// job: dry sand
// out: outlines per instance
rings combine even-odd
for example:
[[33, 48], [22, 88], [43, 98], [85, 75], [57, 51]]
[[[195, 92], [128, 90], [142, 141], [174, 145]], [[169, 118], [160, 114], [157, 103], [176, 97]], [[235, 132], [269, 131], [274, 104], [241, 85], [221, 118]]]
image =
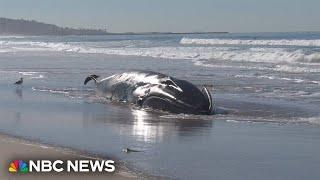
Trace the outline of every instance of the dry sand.
[[82, 173], [62, 174], [55, 173], [41, 174], [12, 174], [8, 172], [8, 167], [10, 162], [15, 159], [30, 159], [35, 158], [40, 159], [42, 158], [54, 160], [55, 159], [61, 159], [65, 160], [70, 159], [85, 159], [89, 157], [85, 156], [80, 153], [78, 153], [71, 151], [65, 151], [61, 149], [27, 141], [5, 135], [0, 135], [0, 180], [13, 180], [18, 179], [29, 180], [36, 180], [40, 179], [49, 180], [65, 180], [63, 179], [70, 180], [93, 179], [106, 179], [117, 180], [136, 179], [140, 179], [135, 176], [131, 174], [120, 171], [111, 174], [105, 173], [86, 174]]

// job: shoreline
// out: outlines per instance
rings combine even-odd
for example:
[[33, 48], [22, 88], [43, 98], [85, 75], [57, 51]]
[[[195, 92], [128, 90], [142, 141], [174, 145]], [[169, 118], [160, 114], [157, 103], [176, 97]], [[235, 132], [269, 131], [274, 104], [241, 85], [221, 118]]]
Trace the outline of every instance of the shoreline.
[[[0, 133], [0, 173], [0, 179], [4, 180], [13, 178], [16, 179], [62, 179], [60, 180], [69, 179], [88, 179], [92, 178], [97, 179], [104, 179], [106, 178], [115, 180], [142, 179], [132, 172], [125, 171], [123, 166], [116, 166], [116, 171], [113, 173], [95, 173], [97, 174], [89, 173], [63, 173], [52, 176], [53, 173], [44, 173], [30, 174], [20, 175], [10, 174], [8, 171], [8, 167], [10, 162], [15, 159], [76, 159], [104, 160], [107, 158], [105, 158], [92, 155], [79, 151], [73, 150], [68, 148], [58, 147], [40, 143], [22, 138], [10, 135], [4, 133]], [[117, 165], [117, 161], [115, 160], [115, 161]]]

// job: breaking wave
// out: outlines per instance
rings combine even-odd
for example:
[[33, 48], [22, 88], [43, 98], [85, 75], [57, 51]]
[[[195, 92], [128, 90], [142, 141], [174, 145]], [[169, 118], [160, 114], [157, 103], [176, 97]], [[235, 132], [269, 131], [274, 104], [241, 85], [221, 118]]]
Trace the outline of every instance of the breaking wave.
[[170, 46], [150, 47], [109, 47], [111, 48], [94, 47], [83, 44], [61, 43], [63, 42], [22, 42], [0, 41], [0, 46], [6, 46], [6, 52], [9, 51], [8, 45], [13, 52], [20, 51], [46, 51], [83, 53], [92, 54], [100, 54], [117, 55], [134, 56], [149, 57], [173, 59], [189, 59], [193, 60], [198, 59], [211, 59], [225, 61], [263, 62], [274, 63], [284, 62], [288, 62], [292, 63], [296, 62], [319, 63], [320, 61], [320, 52], [307, 53], [300, 49], [293, 51], [289, 51], [284, 48], [260, 48], [254, 47], [246, 49], [231, 47], [174, 47]]
[[233, 39], [210, 39], [190, 38], [182, 38], [180, 42], [180, 44], [191, 45], [189, 44], [202, 45], [255, 45], [276, 46], [320, 46], [320, 39], [310, 40], [306, 40], [294, 39], [290, 40], [286, 39], [272, 40], [253, 40]]

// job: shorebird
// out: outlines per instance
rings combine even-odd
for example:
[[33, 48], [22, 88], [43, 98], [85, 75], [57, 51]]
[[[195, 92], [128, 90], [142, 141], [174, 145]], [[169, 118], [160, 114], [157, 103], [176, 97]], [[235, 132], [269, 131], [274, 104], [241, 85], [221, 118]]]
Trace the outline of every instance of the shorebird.
[[13, 84], [17, 85], [21, 85], [23, 82], [23, 78], [19, 78], [21, 79]]

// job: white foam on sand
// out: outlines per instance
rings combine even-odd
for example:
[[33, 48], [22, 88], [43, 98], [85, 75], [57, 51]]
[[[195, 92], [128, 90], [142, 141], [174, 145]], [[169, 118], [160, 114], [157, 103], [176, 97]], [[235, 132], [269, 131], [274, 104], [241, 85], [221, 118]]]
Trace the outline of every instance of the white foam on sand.
[[47, 92], [55, 94], [64, 94], [66, 95], [70, 93], [70, 90], [64, 89], [52, 89], [44, 87], [32, 87], [32, 90], [35, 91], [43, 92]]
[[320, 81], [309, 80], [297, 78], [281, 77], [274, 76], [262, 75], [236, 75], [233, 77], [240, 78], [254, 78], [261, 79], [278, 80], [289, 81], [297, 83], [301, 83], [314, 84], [320, 85]]
[[84, 90], [72, 87], [58, 88], [39, 87], [32, 87], [32, 90], [44, 93], [48, 93], [58, 95], [62, 95], [72, 99], [82, 99], [90, 95], [90, 91], [93, 91], [93, 89], [87, 89], [85, 92]]

